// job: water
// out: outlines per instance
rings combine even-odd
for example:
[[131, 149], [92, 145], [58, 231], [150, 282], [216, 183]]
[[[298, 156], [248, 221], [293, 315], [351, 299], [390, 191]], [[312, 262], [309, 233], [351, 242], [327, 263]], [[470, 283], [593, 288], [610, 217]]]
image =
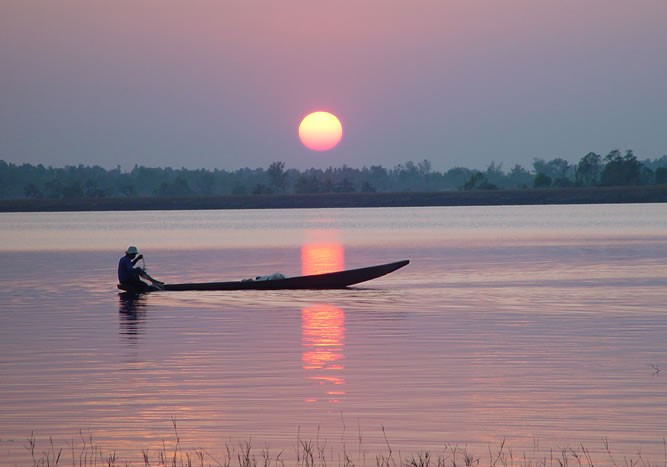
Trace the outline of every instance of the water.
[[[517, 458], [544, 459], [565, 448], [584, 445], [597, 464], [611, 464], [604, 438], [619, 465], [633, 457], [664, 464], [667, 429], [667, 323], [666, 302], [667, 212], [664, 205], [631, 205], [97, 213], [0, 214], [0, 465], [32, 464], [25, 440], [34, 432], [38, 455], [53, 443], [63, 449], [66, 466], [92, 441], [101, 452], [115, 451], [119, 459], [141, 465], [143, 450], [152, 455], [175, 448], [176, 428], [181, 450], [206, 452], [206, 464], [225, 458], [227, 446], [237, 451], [247, 441], [292, 465], [299, 440], [314, 440], [334, 464], [342, 464], [342, 452], [359, 464], [375, 465], [375, 453], [441, 452], [456, 445], [471, 451], [484, 461], [505, 442]], [[231, 280], [279, 271], [291, 276], [320, 269], [351, 268], [410, 258], [407, 268], [347, 291], [181, 292], [152, 294], [132, 302], [119, 296], [115, 287], [115, 268], [121, 252], [135, 243], [145, 255], [150, 274], [168, 282]]]

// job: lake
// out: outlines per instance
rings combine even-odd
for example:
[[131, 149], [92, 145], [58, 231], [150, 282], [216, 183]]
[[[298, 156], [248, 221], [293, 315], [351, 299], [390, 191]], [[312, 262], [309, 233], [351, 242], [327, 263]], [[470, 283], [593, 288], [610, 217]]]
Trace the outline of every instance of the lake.
[[[261, 464], [267, 456], [273, 466], [302, 464], [309, 451], [319, 465], [376, 465], [378, 455], [406, 458], [427, 453], [450, 460], [465, 451], [485, 465], [498, 457], [507, 465], [548, 463], [576, 454], [599, 465], [624, 465], [632, 459], [663, 465], [667, 460], [665, 441], [667, 434], [667, 206], [662, 204], [609, 205], [329, 209], [42, 213], [0, 213], [0, 465], [33, 465], [28, 438], [34, 439], [37, 459], [63, 449], [60, 465], [79, 465], [83, 455], [98, 458], [114, 453], [119, 464], [143, 465], [144, 451], [155, 465], [160, 454], [199, 454], [205, 466], [223, 464], [231, 451], [233, 466], [249, 444]], [[129, 244], [140, 248], [150, 274], [168, 283], [235, 280], [279, 272], [289, 276], [410, 259], [410, 265], [385, 277], [346, 290], [316, 291], [162, 292], [132, 300], [117, 294], [116, 263]]]

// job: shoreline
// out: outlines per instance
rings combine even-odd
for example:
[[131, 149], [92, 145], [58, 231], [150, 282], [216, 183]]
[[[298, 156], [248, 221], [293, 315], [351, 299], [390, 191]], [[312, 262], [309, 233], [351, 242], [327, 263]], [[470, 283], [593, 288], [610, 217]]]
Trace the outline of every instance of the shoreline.
[[55, 212], [169, 210], [192, 210], [329, 208], [468, 206], [535, 205], [568, 204], [614, 204], [659, 203], [667, 202], [667, 185], [648, 186], [529, 189], [511, 189], [476, 191], [408, 192], [386, 193], [347, 193], [289, 194], [170, 198], [165, 197], [108, 198], [48, 199], [0, 199], [0, 212]]

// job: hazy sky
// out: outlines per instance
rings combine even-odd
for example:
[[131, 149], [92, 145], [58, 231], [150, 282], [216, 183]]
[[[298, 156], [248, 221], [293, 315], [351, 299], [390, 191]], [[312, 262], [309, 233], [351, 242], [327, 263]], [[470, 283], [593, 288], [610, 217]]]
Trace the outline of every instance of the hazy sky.
[[[605, 155], [612, 149], [633, 149], [640, 160], [667, 155], [667, 0], [433, 0], [425, 1], [209, 0], [0, 0], [0, 160], [54, 165], [148, 166], [228, 169], [266, 167], [273, 161], [284, 161], [288, 168], [382, 165], [389, 168], [401, 162], [429, 159], [438, 171], [454, 167], [485, 168], [493, 161], [508, 169], [518, 163], [530, 169], [533, 159], [562, 157], [574, 163], [591, 150]], [[338, 115], [343, 125], [344, 137], [335, 149], [320, 154], [302, 147], [297, 134], [300, 119], [312, 110], [326, 110]]]

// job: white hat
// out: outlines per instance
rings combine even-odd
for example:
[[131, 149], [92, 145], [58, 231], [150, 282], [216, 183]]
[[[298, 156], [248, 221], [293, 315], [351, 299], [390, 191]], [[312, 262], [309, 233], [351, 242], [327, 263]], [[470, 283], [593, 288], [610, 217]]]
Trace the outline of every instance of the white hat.
[[137, 248], [135, 246], [131, 246], [126, 250], [126, 254], [137, 254], [138, 252]]

